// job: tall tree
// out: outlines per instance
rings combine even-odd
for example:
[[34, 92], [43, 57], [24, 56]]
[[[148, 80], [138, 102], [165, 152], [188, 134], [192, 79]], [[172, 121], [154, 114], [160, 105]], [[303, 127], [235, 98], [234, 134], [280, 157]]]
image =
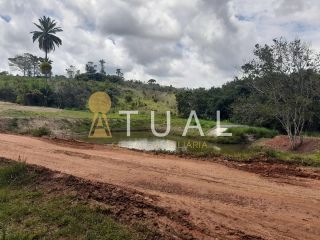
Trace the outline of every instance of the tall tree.
[[38, 40], [39, 46], [40, 49], [45, 52], [45, 60], [47, 61], [48, 59], [47, 54], [50, 52], [55, 50], [55, 46], [59, 46], [62, 45], [62, 40], [54, 34], [63, 31], [61, 28], [56, 26], [57, 24], [55, 20], [53, 20], [49, 17], [43, 16], [43, 17], [39, 19], [39, 24], [35, 23], [34, 24], [38, 29], [38, 31], [32, 31], [33, 36], [32, 37], [34, 43], [37, 39]]
[[149, 84], [155, 84], [156, 82], [156, 80], [154, 79], [150, 79], [146, 82]]
[[[254, 51], [255, 58], [243, 66], [244, 76], [249, 79], [253, 91], [251, 96], [253, 109], [261, 114], [277, 119], [286, 132], [290, 141], [292, 150], [296, 148], [303, 143], [303, 132], [307, 120], [312, 118], [315, 113], [313, 109], [315, 99], [317, 99], [320, 91], [319, 69], [320, 63], [319, 55], [312, 51], [308, 45], [300, 40], [296, 40], [289, 42], [281, 38], [274, 40], [272, 45], [261, 46], [257, 44]], [[247, 107], [245, 112], [248, 112]]]
[[39, 72], [39, 66], [41, 58], [40, 58], [29, 53], [25, 53], [26, 58], [27, 57], [30, 64], [32, 68], [32, 70], [30, 70], [33, 76], [38, 76]]
[[118, 69], [116, 69], [116, 75], [121, 78], [123, 78], [123, 74], [124, 75], [121, 70], [120, 68]]
[[77, 71], [75, 66], [71, 65], [70, 66], [70, 67], [66, 69], [66, 70], [68, 77], [68, 78], [73, 79], [75, 77], [76, 73], [76, 71]]
[[97, 66], [98, 65], [96, 65], [91, 61], [89, 61], [86, 65], [85, 67], [87, 75], [88, 74], [95, 74], [97, 70], [96, 71]]
[[8, 58], [9, 62], [9, 66], [15, 70], [21, 71], [23, 74], [23, 76], [25, 76], [30, 72], [32, 67], [32, 63], [30, 61], [29, 55], [26, 53], [22, 55], [16, 55], [16, 56], [12, 58]]
[[106, 62], [104, 61], [106, 60], [103, 59], [99, 60], [100, 66], [100, 73], [104, 75], [106, 74], [105, 70], [105, 66], [104, 66]]

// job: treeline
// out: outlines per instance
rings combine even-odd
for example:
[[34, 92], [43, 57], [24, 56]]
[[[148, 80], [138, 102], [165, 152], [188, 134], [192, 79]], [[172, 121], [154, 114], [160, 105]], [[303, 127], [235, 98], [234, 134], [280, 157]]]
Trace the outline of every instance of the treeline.
[[45, 78], [13, 76], [6, 73], [0, 75], [0, 101], [6, 101], [25, 105], [36, 106], [42, 106], [60, 108], [77, 109], [81, 110], [86, 109], [86, 105], [90, 95], [97, 91], [104, 91], [108, 93], [112, 99], [112, 105], [117, 108], [119, 99], [123, 99], [132, 105], [132, 99], [135, 97], [130, 89], [140, 89], [142, 94], [145, 91], [150, 91], [155, 93], [172, 93], [176, 91], [176, 89], [172, 87], [161, 86], [158, 84], [148, 84], [134, 80], [124, 81], [123, 79], [119, 80], [117, 76], [106, 75], [103, 81], [85, 80], [68, 79], [58, 76], [45, 81]]
[[[66, 79], [66, 78], [86, 81], [91, 80], [99, 81], [103, 81], [107, 80], [113, 82], [120, 82], [124, 80], [124, 74], [120, 68], [115, 70], [115, 74], [111, 75], [106, 73], [105, 68], [105, 62], [102, 58], [99, 62], [100, 68], [98, 71], [98, 65], [94, 64], [94, 62], [90, 61], [85, 65], [85, 72], [81, 73], [76, 66], [71, 65], [65, 69], [66, 73], [66, 76], [62, 75], [56, 75], [55, 78]], [[23, 54], [19, 54], [11, 58], [8, 58], [8, 64], [11, 70], [19, 72], [24, 76], [33, 77], [41, 77], [41, 63], [47, 62], [50, 64], [54, 63], [49, 59], [45, 60], [44, 58], [36, 56], [30, 53], [25, 53]], [[0, 75], [9, 75], [7, 71], [3, 71]], [[50, 71], [49, 78], [53, 77]]]
[[70, 65], [70, 67], [66, 69], [67, 76], [69, 79], [73, 79], [86, 81], [90, 80], [99, 81], [110, 81], [115, 83], [119, 83], [124, 81], [124, 74], [120, 68], [119, 68], [115, 70], [115, 74], [109, 75], [111, 74], [106, 74], [105, 67], [105, 63], [106, 63], [104, 59], [100, 59], [99, 62], [99, 68], [98, 65], [91, 61], [87, 62], [85, 66], [85, 72], [80, 74], [80, 70], [77, 70], [76, 66]]
[[141, 81], [137, 80], [127, 80], [123, 83], [129, 88], [136, 89], [149, 90], [162, 92], [171, 93], [175, 93], [179, 90], [171, 85], [169, 86], [161, 85], [155, 82], [151, 82], [149, 81], [154, 79], [150, 79], [147, 84]]
[[59, 108], [86, 109], [87, 100], [92, 93], [96, 91], [106, 91], [111, 97], [114, 105], [117, 101], [117, 97], [120, 93], [120, 90], [114, 86], [111, 82], [83, 81], [72, 81], [61, 79], [52, 79], [48, 81], [42, 78], [37, 78], [13, 76], [0, 76], [0, 100], [26, 105], [54, 107]]
[[[255, 92], [249, 80], [247, 79], [235, 79], [235, 80], [227, 83], [221, 87], [208, 89], [201, 88], [195, 89], [183, 89], [178, 91], [176, 95], [178, 114], [183, 117], [188, 117], [191, 110], [195, 110], [199, 118], [211, 119], [216, 120], [216, 111], [220, 111], [221, 115], [221, 120], [229, 120], [236, 123], [271, 128], [282, 131], [283, 127], [274, 116], [266, 113], [267, 109], [266, 105], [261, 104], [258, 106], [259, 101]], [[306, 119], [305, 127], [310, 130], [320, 130], [320, 91], [319, 93], [319, 97], [314, 100], [312, 106], [313, 112], [316, 114], [311, 114], [308, 119]], [[320, 82], [320, 75], [317, 76]]]
[[[59, 108], [80, 109], [86, 109], [87, 100], [92, 93], [96, 91], [105, 91], [111, 96], [113, 105], [117, 106], [118, 101], [122, 92], [124, 100], [132, 105], [135, 104], [133, 100], [135, 97], [130, 89], [138, 89], [144, 92], [144, 90], [149, 91], [172, 93], [177, 89], [171, 86], [162, 86], [156, 83], [156, 80], [150, 79], [147, 84], [136, 80], [125, 80], [123, 72], [120, 68], [116, 69], [114, 75], [106, 74], [105, 67], [106, 62], [102, 59], [96, 64], [90, 60], [85, 66], [85, 72], [81, 73], [75, 66], [71, 65], [66, 69], [66, 75], [58, 75], [52, 76], [52, 73], [48, 75], [45, 80], [41, 72], [40, 65], [44, 60], [40, 57], [35, 56], [29, 53], [25, 53], [8, 59], [10, 68], [13, 70], [21, 72], [23, 76], [14, 76], [5, 71], [0, 72], [0, 100], [26, 105], [53, 107]], [[152, 101], [157, 102], [158, 98], [154, 96]], [[136, 103], [138, 105], [142, 103]]]
[[224, 85], [220, 88], [185, 90], [179, 91], [176, 96], [177, 100], [178, 113], [184, 117], [188, 116], [191, 110], [195, 110], [200, 118], [216, 119], [216, 111], [221, 110], [221, 119], [227, 119], [237, 123], [267, 127], [281, 130], [288, 135], [292, 148], [296, 148], [303, 143], [303, 132], [307, 130], [314, 131], [320, 131], [320, 60], [317, 53], [310, 49], [309, 45], [298, 39], [289, 42], [282, 38], [274, 40], [272, 45], [265, 45], [261, 46], [257, 44], [253, 52], [255, 58], [242, 66], [242, 72], [241, 79], [236, 78], [235, 80]]
[[184, 117], [188, 117], [191, 110], [196, 110], [198, 117], [209, 119], [216, 119], [216, 112], [219, 110], [221, 114], [221, 119], [225, 120], [231, 118], [233, 114], [232, 108], [233, 104], [237, 102], [237, 100], [250, 94], [250, 89], [244, 80], [240, 80], [236, 79], [235, 81], [229, 82], [221, 87], [213, 87], [209, 89], [200, 88], [196, 89], [185, 89], [178, 91], [176, 95], [177, 105], [178, 111], [180, 115]]
[[29, 53], [24, 53], [11, 58], [8, 58], [10, 68], [15, 71], [19, 71], [20, 72], [25, 76], [40, 76], [40, 64], [45, 61], [44, 58], [38, 57]]

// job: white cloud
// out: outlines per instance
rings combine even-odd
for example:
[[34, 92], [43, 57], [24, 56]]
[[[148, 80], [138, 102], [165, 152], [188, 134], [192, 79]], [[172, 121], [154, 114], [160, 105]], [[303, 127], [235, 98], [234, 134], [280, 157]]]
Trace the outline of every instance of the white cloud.
[[52, 0], [48, 1], [34, 0], [27, 1], [15, 0], [0, 0], [0, 70], [8, 69], [7, 58], [20, 53], [28, 52], [39, 55], [43, 55], [36, 44], [32, 43], [30, 31], [34, 29], [33, 22], [43, 15], [48, 15], [57, 20], [64, 31], [58, 35], [63, 39], [63, 45], [48, 56], [54, 61], [54, 74], [64, 74], [67, 66], [72, 64], [84, 71], [84, 66], [87, 61], [97, 61], [102, 58], [106, 60], [108, 72], [113, 73], [116, 68], [122, 68], [125, 73], [125, 77], [129, 79], [139, 79], [145, 81], [151, 78], [157, 79], [160, 83], [182, 87], [205, 87], [218, 86], [233, 79], [244, 62], [252, 57], [251, 52], [255, 43], [268, 43], [274, 38], [282, 36], [289, 38], [300, 37], [304, 40], [311, 42], [315, 48], [320, 49], [320, 35], [318, 30], [320, 3], [315, 0], [284, 0], [280, 1], [268, 0], [262, 1], [240, 0], [133, 0], [129, 1], [119, 0]]

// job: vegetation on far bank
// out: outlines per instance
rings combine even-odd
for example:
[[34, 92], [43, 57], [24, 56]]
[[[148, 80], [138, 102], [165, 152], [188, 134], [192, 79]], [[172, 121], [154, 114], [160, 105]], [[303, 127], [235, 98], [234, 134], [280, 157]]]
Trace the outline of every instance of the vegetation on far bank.
[[[67, 110], [51, 108], [39, 107], [22, 106], [15, 104], [4, 102], [0, 102], [0, 116], [3, 120], [0, 126], [1, 131], [13, 132], [38, 136], [50, 135], [55, 136], [55, 131], [61, 131], [68, 132], [76, 138], [87, 135], [89, 131], [92, 120], [92, 114], [88, 111]], [[227, 131], [232, 133], [233, 137], [219, 137], [207, 136], [201, 137], [198, 131], [194, 129], [189, 130], [186, 139], [200, 140], [215, 143], [226, 143], [230, 144], [243, 143], [247, 142], [250, 136], [254, 139], [273, 137], [277, 134], [277, 131], [256, 127], [242, 126], [244, 127], [231, 128]], [[132, 132], [139, 131], [149, 132], [151, 135], [151, 118], [150, 113], [142, 113], [131, 116], [131, 128]], [[108, 119], [112, 132], [125, 132], [127, 125], [126, 115], [120, 115], [117, 113], [108, 114]], [[171, 130], [168, 137], [181, 136], [188, 120], [172, 114], [171, 119]], [[155, 122], [156, 129], [160, 132], [165, 131], [166, 127], [166, 115], [160, 113], [156, 115]], [[216, 127], [216, 122], [212, 120], [199, 119], [201, 126], [206, 135], [210, 129]], [[223, 120], [222, 124], [231, 124]]]
[[92, 81], [62, 79], [60, 78], [47, 81], [42, 78], [4, 75], [0, 77], [0, 100], [16, 103], [29, 106], [39, 106], [52, 107], [62, 109], [87, 110], [87, 102], [91, 94], [97, 91], [105, 91], [110, 95], [112, 102], [112, 107], [111, 111], [116, 112], [119, 110], [139, 110], [142, 112], [146, 112], [153, 110], [160, 112], [171, 111], [177, 114], [175, 97], [173, 88], [156, 85], [151, 86], [137, 81], [116, 82], [108, 81]]
[[288, 41], [283, 38], [274, 39], [272, 44], [268, 44], [262, 45], [256, 44], [253, 52], [254, 58], [243, 65], [241, 75], [233, 81], [226, 84], [220, 88], [202, 89], [198, 89], [182, 91], [177, 93], [177, 101], [178, 111], [185, 116], [186, 116], [191, 109], [196, 110], [200, 117], [207, 118], [214, 118], [216, 110], [220, 110], [222, 119], [231, 119], [236, 122], [244, 124], [266, 127], [279, 130], [288, 135], [293, 150], [299, 147], [303, 144], [303, 136], [305, 131], [319, 131], [320, 127], [319, 122], [320, 64], [319, 54], [309, 47], [310, 45], [298, 39], [292, 41]]
[[269, 148], [264, 146], [253, 144], [253, 145], [245, 147], [245, 149], [241, 151], [220, 151], [218, 150], [214, 151], [208, 148], [204, 148], [196, 150], [188, 151], [169, 152], [167, 151], [154, 151], [155, 154], [172, 154], [184, 157], [186, 156], [201, 159], [210, 160], [224, 160], [234, 162], [242, 163], [263, 162], [267, 164], [270, 163], [282, 163], [293, 164], [301, 166], [315, 167], [320, 168], [320, 151], [315, 151], [307, 153], [303, 153], [292, 151], [282, 151]]

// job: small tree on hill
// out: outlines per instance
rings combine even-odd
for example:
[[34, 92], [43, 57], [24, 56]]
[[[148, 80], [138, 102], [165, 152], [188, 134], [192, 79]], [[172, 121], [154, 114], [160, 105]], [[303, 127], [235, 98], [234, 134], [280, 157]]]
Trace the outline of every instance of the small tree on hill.
[[121, 70], [120, 68], [118, 69], [116, 69], [116, 74], [119, 78], [123, 78], [123, 74], [124, 75]]
[[102, 60], [99, 60], [100, 66], [100, 73], [104, 75], [106, 74], [105, 67], [105, 63], [106, 63], [104, 59], [100, 59]]
[[77, 71], [75, 66], [71, 65], [70, 64], [69, 68], [66, 69], [67, 75], [69, 79], [73, 79], [75, 76]]
[[91, 61], [90, 61], [86, 64], [85, 69], [87, 74], [95, 74], [97, 72], [96, 67], [97, 69], [97, 65], [96, 65]]
[[32, 65], [30, 61], [29, 60], [28, 56], [25, 54], [21, 55], [16, 55], [16, 56], [12, 58], [8, 58], [9, 62], [9, 67], [13, 69], [14, 70], [18, 70], [22, 72], [24, 77], [25, 76], [26, 76], [31, 68], [32, 68]]
[[148, 84], [155, 84], [156, 82], [156, 80], [154, 79], [149, 79], [148, 82]]

